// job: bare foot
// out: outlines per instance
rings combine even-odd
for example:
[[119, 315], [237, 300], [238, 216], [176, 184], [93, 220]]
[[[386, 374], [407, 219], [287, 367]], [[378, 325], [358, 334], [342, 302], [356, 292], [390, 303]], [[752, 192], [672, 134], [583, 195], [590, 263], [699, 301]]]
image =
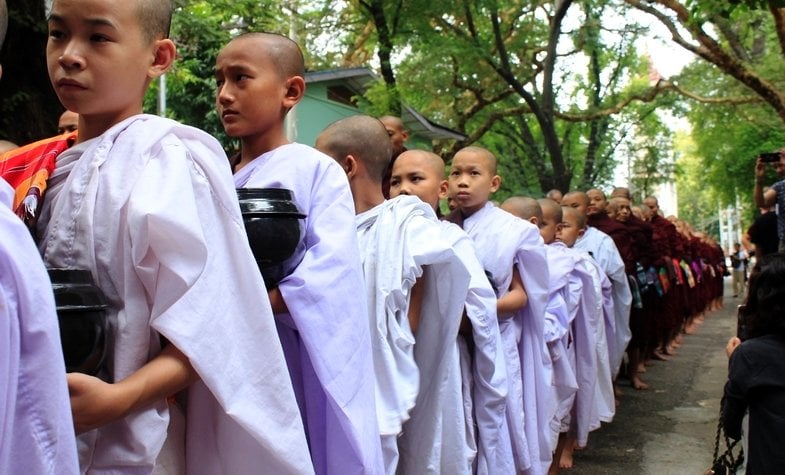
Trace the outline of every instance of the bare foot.
[[559, 469], [572, 469], [574, 465], [573, 454], [574, 446], [571, 444], [567, 444], [561, 454], [559, 462]]
[[647, 371], [644, 362], [640, 362], [637, 366], [636, 371], [638, 373], [644, 373]]
[[649, 385], [641, 380], [641, 379], [637, 374], [631, 377], [631, 384], [634, 389], [639, 390], [644, 390], [649, 389]]
[[621, 389], [618, 385], [614, 384], [613, 386], [614, 392], [614, 396], [617, 397], [622, 397], [623, 395], [623, 393]]
[[661, 361], [669, 361], [670, 358], [661, 350], [658, 349], [653, 352], [653, 359], [655, 359]]

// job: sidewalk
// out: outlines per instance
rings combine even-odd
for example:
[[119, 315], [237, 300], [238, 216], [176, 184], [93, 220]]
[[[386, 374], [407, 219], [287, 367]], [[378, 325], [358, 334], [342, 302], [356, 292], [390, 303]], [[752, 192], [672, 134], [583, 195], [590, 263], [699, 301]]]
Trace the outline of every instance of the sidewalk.
[[575, 452], [575, 467], [571, 470], [562, 470], [563, 474], [652, 474], [662, 475], [703, 474], [711, 462], [722, 391], [727, 375], [727, 360], [725, 348], [728, 338], [736, 332], [736, 307], [742, 300], [732, 298], [731, 280], [726, 278], [724, 308], [709, 314], [694, 335], [685, 335], [684, 343], [676, 355], [666, 362], [654, 361], [643, 376], [651, 388], [643, 391], [633, 390], [626, 379], [619, 380], [624, 393], [613, 422], [590, 434], [588, 449]]

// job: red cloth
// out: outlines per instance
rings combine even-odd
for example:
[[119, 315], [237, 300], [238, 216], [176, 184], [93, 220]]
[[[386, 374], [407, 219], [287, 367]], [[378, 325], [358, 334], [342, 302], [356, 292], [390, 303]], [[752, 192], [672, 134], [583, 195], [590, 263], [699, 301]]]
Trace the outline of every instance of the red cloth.
[[77, 136], [77, 131], [46, 139], [12, 150], [0, 155], [0, 176], [8, 182], [15, 190], [13, 208], [17, 215], [24, 219], [32, 218], [26, 210], [23, 202], [28, 198], [32, 199], [34, 213], [45, 191], [48, 179], [54, 170], [56, 157], [75, 143]]

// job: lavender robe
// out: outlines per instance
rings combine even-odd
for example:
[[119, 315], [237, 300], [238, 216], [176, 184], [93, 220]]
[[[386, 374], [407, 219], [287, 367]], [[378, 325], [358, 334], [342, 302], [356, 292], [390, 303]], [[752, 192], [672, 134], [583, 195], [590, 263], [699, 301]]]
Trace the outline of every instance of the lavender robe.
[[290, 260], [293, 272], [281, 281], [278, 287], [289, 310], [288, 314], [276, 314], [276, 323], [308, 433], [311, 452], [317, 473], [379, 473], [383, 466], [375, 413], [373, 371], [367, 309], [355, 229], [354, 206], [345, 173], [334, 160], [310, 147], [299, 144], [287, 144], [260, 156], [236, 173], [234, 179], [237, 188], [285, 188], [293, 191], [295, 201], [304, 215], [304, 237]]
[[[117, 124], [85, 146], [60, 188], [47, 194], [50, 219], [40, 224], [44, 232], [40, 247], [48, 266], [88, 269], [109, 301], [108, 317], [113, 329], [106, 380], [118, 381], [134, 373], [158, 353], [162, 336], [186, 355], [201, 379], [188, 387], [188, 419], [184, 442], [187, 473], [222, 474], [256, 473], [262, 466], [267, 473], [312, 473], [302, 424], [280, 345], [274, 335], [273, 317], [245, 235], [233, 183], [220, 145], [206, 133], [160, 117], [137, 115]], [[167, 402], [162, 400], [79, 437], [82, 469], [91, 473], [151, 473], [167, 436], [169, 414]]]
[[33, 473], [38, 474], [78, 474], [76, 446], [65, 375], [65, 369], [51, 284], [28, 230], [11, 210], [13, 191], [4, 180], [0, 179], [0, 402], [0, 473], [7, 474]]
[[609, 324], [606, 331], [609, 344], [609, 355], [613, 377], [617, 375], [628, 343], [631, 337], [629, 322], [630, 311], [632, 302], [632, 296], [623, 261], [612, 239], [606, 234], [593, 227], [587, 227], [585, 234], [575, 244], [574, 248], [589, 252], [607, 276], [611, 283], [613, 291], [614, 309], [614, 319], [612, 329]]
[[544, 338], [544, 322], [549, 283], [546, 250], [539, 232], [535, 226], [487, 203], [484, 207], [465, 219], [462, 227], [474, 241], [477, 254], [486, 271], [490, 272], [494, 287], [503, 295], [511, 284], [513, 265], [519, 270], [528, 298], [528, 304], [513, 316], [508, 318], [500, 317], [500, 330], [505, 344], [510, 385], [507, 411], [517, 469], [534, 474], [546, 473], [552, 461], [552, 439], [548, 430], [556, 411], [556, 400], [551, 359]]

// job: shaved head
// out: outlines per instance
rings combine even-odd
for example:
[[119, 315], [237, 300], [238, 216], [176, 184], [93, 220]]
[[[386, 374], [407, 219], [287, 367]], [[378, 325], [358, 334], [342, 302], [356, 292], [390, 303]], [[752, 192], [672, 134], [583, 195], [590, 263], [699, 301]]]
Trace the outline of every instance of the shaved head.
[[533, 224], [540, 225], [543, 219], [543, 212], [537, 200], [527, 197], [515, 196], [509, 198], [502, 203], [500, 208], [522, 219], [532, 222]]
[[615, 187], [611, 193], [611, 198], [621, 197], [622, 198], [626, 198], [627, 200], [631, 200], [631, 194], [629, 188], [625, 187]]
[[[444, 179], [445, 173], [445, 164], [442, 158], [436, 154], [428, 151], [416, 149], [418, 150], [408, 150], [399, 155], [396, 161], [406, 159], [417, 159], [422, 166], [424, 167], [426, 172], [440, 179]], [[393, 170], [395, 170], [395, 165], [393, 165]]]
[[171, 0], [135, 0], [137, 3], [137, 12], [142, 32], [145, 39], [150, 42], [160, 39], [168, 38], [170, 33], [170, 29], [173, 10], [173, 4]]
[[543, 217], [546, 221], [550, 218], [557, 223], [562, 221], [562, 206], [553, 199], [543, 198], [545, 199], [538, 199], [537, 201], [541, 208]]
[[560, 202], [563, 197], [563, 193], [559, 190], [557, 189], [552, 189], [546, 193], [545, 197], [558, 203]]
[[391, 127], [396, 128], [401, 131], [404, 130], [404, 124], [401, 118], [395, 116], [388, 115], [378, 118], [386, 127]]
[[489, 170], [491, 175], [497, 175], [497, 160], [495, 156], [488, 150], [482, 147], [476, 146], [469, 146], [459, 150], [456, 155], [463, 153], [471, 153], [476, 155], [482, 158]]
[[296, 42], [282, 35], [272, 33], [260, 32], [252, 32], [250, 33], [245, 33], [233, 39], [230, 43], [237, 42], [249, 42], [249, 47], [254, 48], [258, 48], [266, 54], [271, 60], [275, 66], [280, 78], [286, 79], [295, 76], [304, 76], [305, 72], [304, 59], [302, 51]]
[[570, 207], [579, 209], [582, 213], [586, 214], [590, 200], [586, 193], [579, 191], [573, 191], [568, 193], [562, 198], [561, 205], [564, 207]]
[[351, 155], [364, 166], [370, 179], [380, 183], [391, 159], [391, 144], [387, 137], [387, 131], [379, 120], [366, 115], [356, 115], [332, 123], [317, 137], [316, 148], [343, 164], [346, 158]]
[[562, 209], [563, 216], [563, 220], [570, 220], [575, 222], [579, 229], [582, 229], [586, 227], [586, 215], [575, 208], [564, 206]]

